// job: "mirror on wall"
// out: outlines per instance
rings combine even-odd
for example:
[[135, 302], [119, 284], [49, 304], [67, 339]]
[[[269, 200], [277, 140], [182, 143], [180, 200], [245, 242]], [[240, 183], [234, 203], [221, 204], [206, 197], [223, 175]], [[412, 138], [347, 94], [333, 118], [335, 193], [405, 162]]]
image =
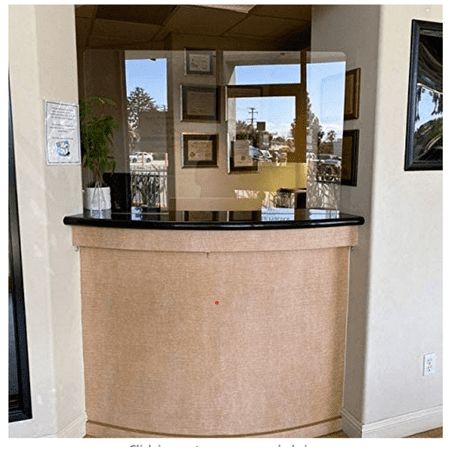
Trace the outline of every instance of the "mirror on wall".
[[405, 170], [442, 170], [443, 145], [443, 40], [442, 23], [413, 20], [412, 27], [409, 86], [407, 129], [405, 160]]

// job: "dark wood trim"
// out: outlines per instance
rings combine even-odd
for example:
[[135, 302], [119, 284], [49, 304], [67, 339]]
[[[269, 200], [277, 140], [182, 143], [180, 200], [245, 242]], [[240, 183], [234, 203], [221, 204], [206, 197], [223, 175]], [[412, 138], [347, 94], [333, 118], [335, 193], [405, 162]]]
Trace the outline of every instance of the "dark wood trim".
[[230, 85], [226, 87], [227, 92], [226, 93], [227, 98], [261, 97], [293, 96], [299, 96], [301, 93], [301, 84], [268, 84], [252, 85]]
[[347, 91], [347, 87], [352, 83], [351, 88], [352, 93], [351, 100], [345, 94], [344, 112], [349, 109], [349, 112], [344, 114], [344, 120], [353, 120], [359, 118], [360, 96], [360, 85], [361, 69], [358, 68], [347, 71], [345, 77], [345, 91]]
[[12, 282], [13, 308], [13, 312], [16, 346], [19, 395], [9, 399], [9, 422], [31, 419], [32, 415], [29, 373], [25, 309], [22, 270], [19, 221], [16, 184], [16, 180], [14, 150], [14, 138], [11, 105], [11, 94], [9, 97], [9, 129], [9, 260]]
[[[341, 177], [341, 184], [351, 186], [357, 186], [358, 159], [359, 141], [359, 130], [343, 130], [343, 140], [342, 145], [344, 145], [344, 137], [348, 137], [352, 139], [351, 157], [350, 166], [350, 174], [351, 174], [349, 179], [345, 179]], [[344, 148], [342, 151], [342, 167], [344, 164]]]

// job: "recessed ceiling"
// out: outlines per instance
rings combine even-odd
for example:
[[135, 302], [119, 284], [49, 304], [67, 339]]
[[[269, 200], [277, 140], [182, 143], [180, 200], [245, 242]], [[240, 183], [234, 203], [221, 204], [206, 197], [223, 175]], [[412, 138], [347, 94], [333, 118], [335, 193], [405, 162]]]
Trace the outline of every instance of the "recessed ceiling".
[[289, 43], [291, 48], [296, 46], [300, 49], [309, 46], [310, 35], [311, 5], [108, 5], [76, 5], [77, 41], [79, 50], [90, 48], [142, 49], [163, 47], [163, 41], [171, 34], [208, 37], [239, 42], [242, 47], [242, 41], [249, 40], [270, 43], [279, 42], [281, 48], [284, 43]]

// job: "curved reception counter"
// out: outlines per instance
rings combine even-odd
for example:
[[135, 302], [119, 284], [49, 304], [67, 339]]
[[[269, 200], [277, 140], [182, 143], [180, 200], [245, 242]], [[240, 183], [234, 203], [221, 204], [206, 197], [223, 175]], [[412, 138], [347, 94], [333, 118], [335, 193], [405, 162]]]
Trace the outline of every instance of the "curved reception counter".
[[83, 341], [88, 436], [98, 437], [313, 437], [340, 430], [350, 249], [357, 244], [358, 226], [364, 223], [363, 218], [330, 211], [297, 210], [291, 220], [267, 219], [258, 212], [177, 212], [132, 216], [118, 213], [103, 219], [82, 215], [66, 217], [63, 222], [73, 226], [73, 244], [80, 248], [82, 301]]

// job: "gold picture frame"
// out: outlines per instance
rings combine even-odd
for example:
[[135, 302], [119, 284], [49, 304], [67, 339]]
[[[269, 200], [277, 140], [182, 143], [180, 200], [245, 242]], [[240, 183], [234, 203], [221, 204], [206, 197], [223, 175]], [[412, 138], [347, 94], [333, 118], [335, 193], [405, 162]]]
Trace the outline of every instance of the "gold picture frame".
[[344, 120], [353, 120], [359, 118], [360, 100], [360, 85], [361, 69], [357, 68], [346, 72], [345, 81], [345, 91], [344, 114]]

